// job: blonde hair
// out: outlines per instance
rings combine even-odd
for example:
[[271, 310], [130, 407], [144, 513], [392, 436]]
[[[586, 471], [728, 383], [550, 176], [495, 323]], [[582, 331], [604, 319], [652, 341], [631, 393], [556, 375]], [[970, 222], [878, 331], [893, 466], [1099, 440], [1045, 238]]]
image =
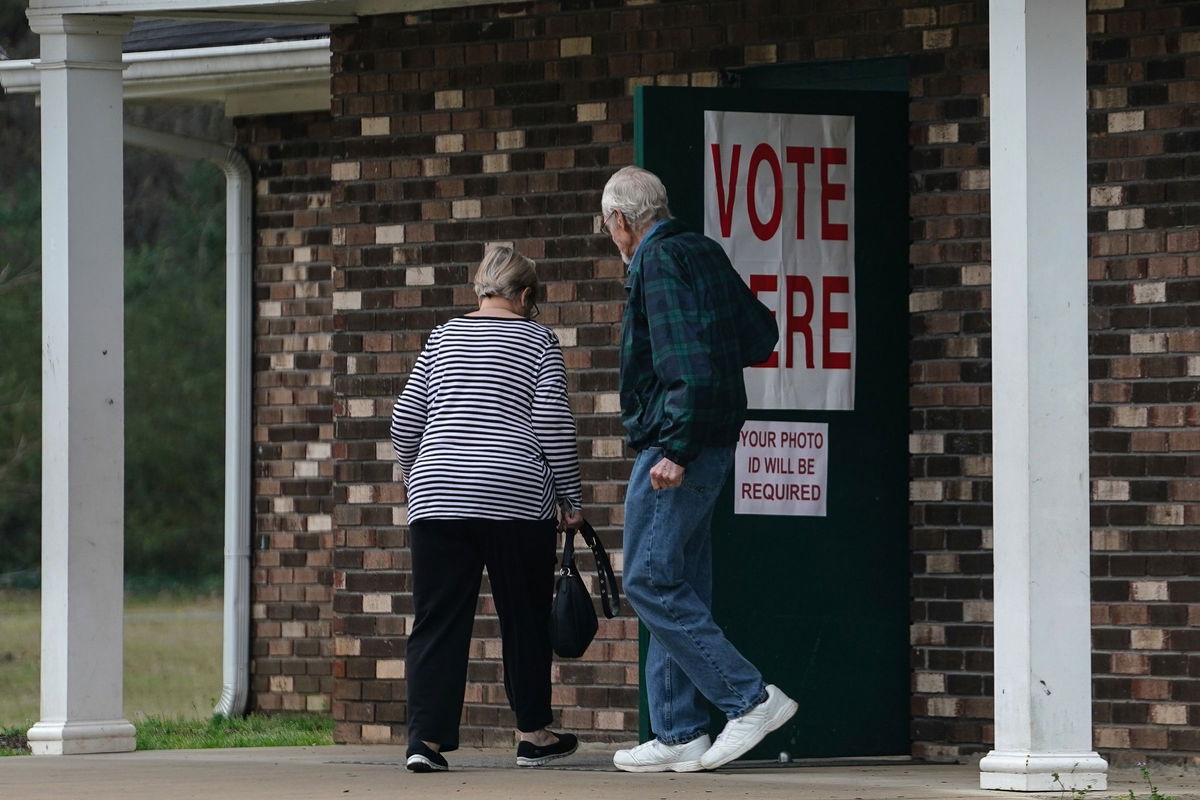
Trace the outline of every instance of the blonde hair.
[[510, 300], [516, 300], [522, 291], [528, 288], [536, 293], [538, 282], [534, 261], [516, 252], [514, 248], [508, 245], [489, 245], [474, 275], [473, 281], [474, 291], [479, 298], [500, 296]]

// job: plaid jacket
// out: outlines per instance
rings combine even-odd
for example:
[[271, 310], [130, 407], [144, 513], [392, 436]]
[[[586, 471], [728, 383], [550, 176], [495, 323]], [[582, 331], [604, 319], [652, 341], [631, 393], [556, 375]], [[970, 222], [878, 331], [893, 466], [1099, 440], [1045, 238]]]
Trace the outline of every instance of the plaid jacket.
[[669, 459], [686, 466], [705, 446], [734, 444], [746, 416], [747, 403], [742, 369], [768, 359], [779, 336], [774, 315], [754, 297], [717, 242], [688, 230], [673, 218], [646, 237], [629, 267], [625, 287], [628, 293], [622, 329], [620, 379], [621, 413], [629, 445], [637, 451], [660, 445]]

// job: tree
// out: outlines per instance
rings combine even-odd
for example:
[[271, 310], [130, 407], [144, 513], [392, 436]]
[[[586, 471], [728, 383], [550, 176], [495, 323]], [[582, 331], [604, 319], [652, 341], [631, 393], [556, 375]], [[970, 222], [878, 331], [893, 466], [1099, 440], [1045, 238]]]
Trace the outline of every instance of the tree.
[[0, 572], [9, 564], [13, 568], [29, 568], [37, 563], [39, 550], [37, 533], [40, 519], [40, 197], [36, 173], [28, 173], [0, 195], [0, 338], [6, 355], [0, 365]]
[[[125, 256], [126, 371], [126, 573], [189, 580], [220, 575], [222, 560], [223, 481], [224, 247], [223, 178], [216, 168], [198, 164], [170, 185], [173, 196], [159, 197], [163, 220], [158, 241], [131, 245]], [[36, 171], [0, 190], [0, 337], [6, 357], [0, 361], [0, 572], [28, 569], [38, 565], [40, 548], [40, 196]]]
[[224, 304], [224, 235], [223, 176], [214, 166], [196, 165], [189, 171], [168, 213], [167, 234], [160, 242], [129, 250], [126, 257], [126, 571], [134, 575], [157, 575], [188, 579], [220, 574], [223, 560]]

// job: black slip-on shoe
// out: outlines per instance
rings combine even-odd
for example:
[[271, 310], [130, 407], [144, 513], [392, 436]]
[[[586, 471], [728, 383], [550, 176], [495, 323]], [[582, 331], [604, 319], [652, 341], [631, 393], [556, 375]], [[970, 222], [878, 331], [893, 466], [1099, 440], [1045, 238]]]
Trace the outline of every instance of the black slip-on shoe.
[[523, 741], [519, 742], [517, 752], [517, 765], [521, 767], [535, 767], [544, 765], [548, 762], [574, 754], [578, 747], [578, 741], [575, 735], [567, 733], [555, 734], [558, 738], [555, 742], [542, 746], [537, 746], [531, 742]]
[[444, 757], [439, 753], [434, 751], [421, 741], [408, 745], [406, 767], [410, 772], [423, 773], [441, 771], [448, 771], [448, 765]]

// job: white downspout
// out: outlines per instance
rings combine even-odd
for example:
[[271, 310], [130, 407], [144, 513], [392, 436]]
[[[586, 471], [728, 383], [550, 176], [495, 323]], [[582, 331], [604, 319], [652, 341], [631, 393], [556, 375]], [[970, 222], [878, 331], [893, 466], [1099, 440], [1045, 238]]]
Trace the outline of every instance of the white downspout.
[[128, 144], [191, 159], [208, 161], [219, 167], [226, 176], [226, 276], [225, 481], [223, 645], [223, 691], [213, 713], [228, 716], [240, 716], [245, 712], [249, 687], [250, 516], [252, 501], [250, 490], [252, 342], [252, 279], [251, 246], [252, 183], [249, 165], [235, 149], [217, 143], [149, 130], [126, 124], [123, 137]]

